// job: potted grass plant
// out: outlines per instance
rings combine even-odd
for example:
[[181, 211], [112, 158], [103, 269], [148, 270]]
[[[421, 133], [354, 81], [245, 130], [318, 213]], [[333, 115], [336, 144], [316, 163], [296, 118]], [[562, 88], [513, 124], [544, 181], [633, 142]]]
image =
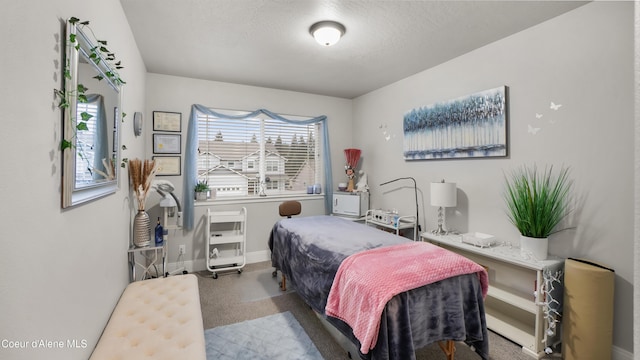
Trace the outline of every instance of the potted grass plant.
[[525, 166], [514, 170], [510, 174], [505, 176], [505, 189], [504, 197], [507, 207], [507, 214], [510, 221], [518, 230], [521, 234], [520, 241], [521, 256], [530, 259], [543, 260], [547, 258], [548, 244], [548, 238], [554, 231], [556, 227], [566, 216], [570, 211], [569, 205], [571, 188], [573, 184], [569, 177], [569, 168], [563, 166], [557, 175], [553, 173], [553, 166], [548, 166], [542, 171], [538, 170], [537, 165], [529, 167]]

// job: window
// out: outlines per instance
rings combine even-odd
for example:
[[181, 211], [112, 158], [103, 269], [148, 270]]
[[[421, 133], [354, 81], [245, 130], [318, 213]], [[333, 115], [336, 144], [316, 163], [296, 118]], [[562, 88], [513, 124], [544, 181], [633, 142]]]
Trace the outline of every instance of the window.
[[276, 160], [266, 160], [266, 172], [269, 173], [278, 173], [279, 169], [279, 162]]
[[[320, 131], [320, 124], [298, 124], [281, 121], [264, 116], [253, 118], [237, 119], [238, 115], [246, 115], [246, 112], [232, 112], [220, 110], [214, 110], [219, 116], [198, 113], [198, 148], [197, 181], [207, 181], [210, 187], [215, 189], [217, 197], [232, 196], [256, 196], [263, 190], [268, 194], [285, 194], [306, 193], [306, 186], [319, 183], [322, 173], [321, 143], [318, 138]], [[296, 116], [294, 120], [305, 120], [310, 118]]]
[[95, 158], [94, 144], [96, 143], [96, 136], [98, 136], [96, 126], [96, 119], [98, 115], [98, 106], [97, 102], [77, 102], [77, 118], [89, 118], [86, 122], [86, 130], [76, 130], [76, 183], [93, 183], [98, 174], [94, 174], [93, 170], [94, 166]]

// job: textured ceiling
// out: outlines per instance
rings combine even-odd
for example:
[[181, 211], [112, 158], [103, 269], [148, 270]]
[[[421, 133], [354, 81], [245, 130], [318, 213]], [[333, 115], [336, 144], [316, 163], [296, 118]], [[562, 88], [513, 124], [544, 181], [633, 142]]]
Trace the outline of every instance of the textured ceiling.
[[[289, 90], [347, 98], [354, 98], [434, 66], [571, 10], [586, 3], [575, 1], [464, 1], [280, 0], [120, 0], [148, 71], [147, 72]], [[338, 44], [328, 47], [319, 46], [308, 32], [310, 25], [321, 20], [334, 20], [346, 25], [346, 34]]]

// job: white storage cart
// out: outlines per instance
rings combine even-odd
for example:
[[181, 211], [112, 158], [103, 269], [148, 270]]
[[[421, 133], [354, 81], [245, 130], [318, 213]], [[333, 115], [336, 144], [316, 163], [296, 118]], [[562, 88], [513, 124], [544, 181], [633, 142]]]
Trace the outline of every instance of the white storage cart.
[[246, 263], [245, 247], [246, 245], [246, 208], [243, 208], [238, 211], [212, 211], [207, 208], [207, 225], [205, 233], [205, 237], [207, 265], [207, 269], [213, 273], [213, 278], [217, 279], [219, 271], [237, 270], [240, 275]]

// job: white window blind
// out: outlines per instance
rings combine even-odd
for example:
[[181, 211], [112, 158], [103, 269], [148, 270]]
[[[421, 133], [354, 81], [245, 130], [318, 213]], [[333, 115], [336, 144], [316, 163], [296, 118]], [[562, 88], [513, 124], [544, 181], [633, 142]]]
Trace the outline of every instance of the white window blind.
[[96, 119], [98, 115], [98, 106], [96, 102], [88, 103], [77, 102], [77, 118], [82, 120], [82, 113], [86, 113], [92, 116], [86, 122], [87, 130], [76, 130], [76, 184], [87, 183], [93, 183], [95, 175], [93, 172], [95, 152], [94, 148], [96, 141], [97, 132], [96, 125]]
[[[211, 189], [215, 189], [217, 197], [232, 196], [255, 196], [263, 192], [267, 194], [289, 194], [306, 192], [306, 186], [321, 183], [322, 162], [319, 135], [319, 124], [294, 124], [269, 118], [232, 119], [228, 117], [207, 115], [198, 113], [198, 150], [197, 181], [207, 181]], [[213, 110], [217, 113], [224, 113], [234, 116], [244, 114], [239, 112], [230, 113], [223, 110]], [[300, 120], [309, 119], [304, 117], [296, 117]]]

